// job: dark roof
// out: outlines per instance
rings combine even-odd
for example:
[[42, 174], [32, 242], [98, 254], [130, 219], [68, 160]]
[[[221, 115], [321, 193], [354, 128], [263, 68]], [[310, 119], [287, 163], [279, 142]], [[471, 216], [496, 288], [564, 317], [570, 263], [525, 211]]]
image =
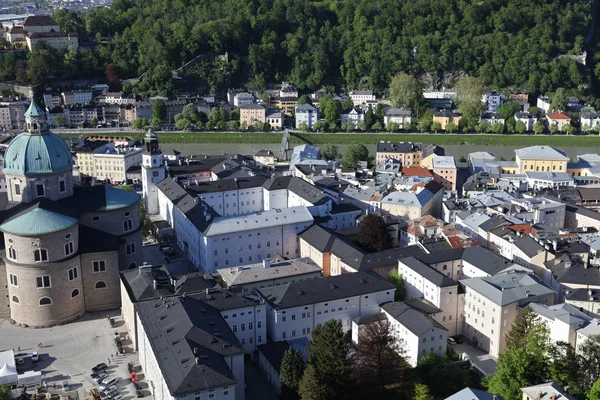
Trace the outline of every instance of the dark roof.
[[57, 37], [76, 37], [78, 33], [57, 32], [51, 31], [53, 32], [29, 32], [27, 35], [31, 38], [38, 38]]
[[450, 278], [444, 274], [429, 266], [420, 261], [414, 257], [408, 257], [400, 260], [401, 263], [405, 265], [409, 268], [435, 285], [439, 287], [443, 287], [452, 286], [458, 285], [458, 283]]
[[285, 353], [290, 346], [286, 341], [278, 341], [260, 345], [259, 344], [258, 349], [275, 370], [278, 374], [280, 371], [281, 365], [283, 357]]
[[397, 248], [375, 253], [368, 253], [352, 242], [352, 238], [343, 236], [331, 230], [315, 224], [300, 233], [299, 236], [317, 250], [321, 252], [330, 252], [336, 256], [347, 265], [357, 270], [365, 270], [395, 264], [397, 260], [405, 257], [422, 255], [423, 251], [419, 246], [411, 246], [404, 248]]
[[485, 231], [489, 231], [504, 225], [511, 225], [511, 223], [506, 220], [503, 215], [494, 215], [493, 217], [489, 219], [485, 222], [480, 225], [480, 229], [484, 230]]
[[220, 311], [225, 311], [254, 306], [262, 303], [254, 296], [247, 295], [242, 294], [238, 294], [230, 290], [221, 288], [214, 288], [212, 289], [186, 295], [186, 297], [190, 297], [203, 302], [203, 303], [211, 306]]
[[333, 205], [330, 213], [333, 214], [338, 214], [352, 212], [362, 212], [362, 210], [358, 207], [351, 203], [343, 203], [341, 204]]
[[243, 177], [245, 178], [225, 179], [221, 179], [216, 181], [204, 182], [200, 182], [197, 184], [192, 184], [187, 187], [188, 192], [200, 195], [207, 193], [214, 193], [227, 191], [240, 189], [259, 188], [262, 186], [267, 179], [263, 177]]
[[514, 241], [514, 245], [529, 257], [533, 257], [537, 255], [540, 251], [544, 251], [544, 247], [528, 235], [523, 235], [525, 236], [520, 237]]
[[190, 297], [176, 297], [168, 299], [142, 302], [135, 305], [138, 315], [170, 393], [174, 398], [220, 387], [233, 385], [237, 382], [225, 358], [246, 353], [237, 338], [217, 309]]
[[580, 288], [575, 290], [568, 289], [565, 296], [567, 300], [575, 301], [592, 302], [600, 302], [600, 289], [592, 289]]
[[398, 302], [389, 302], [382, 305], [381, 308], [396, 320], [416, 335], [419, 336], [433, 328], [437, 328], [448, 331], [448, 330], [432, 318], [426, 315], [404, 303]]
[[562, 284], [572, 284], [596, 286], [600, 285], [600, 269], [596, 266], [587, 267], [581, 263], [571, 263], [569, 267], [565, 262], [562, 262], [557, 265], [550, 268], [557, 281]]
[[120, 277], [123, 284], [128, 293], [130, 300], [134, 303], [143, 301], [169, 297], [184, 294], [190, 294], [203, 291], [215, 285], [205, 279], [204, 274], [199, 272], [176, 276], [172, 275], [165, 266], [148, 266], [124, 271], [120, 273]]
[[417, 298], [405, 301], [403, 303], [425, 314], [435, 314], [440, 313], [443, 311], [430, 301], [423, 298]]
[[162, 191], [165, 196], [181, 211], [194, 226], [200, 230], [204, 230], [209, 220], [219, 216], [214, 210], [203, 201], [190, 195], [180, 185], [170, 178], [166, 178], [157, 184], [157, 188]]
[[275, 309], [284, 309], [303, 306], [311, 304], [330, 301], [389, 290], [393, 290], [394, 286], [384, 280], [362, 272], [358, 272], [323, 278], [317, 278], [306, 281], [296, 282], [289, 284], [266, 288], [257, 289], [257, 293]]
[[27, 27], [30, 26], [50, 26], [54, 25], [58, 26], [58, 24], [51, 16], [47, 15], [37, 15], [35, 16], [28, 16], [25, 20], [23, 24], [23, 26]]
[[423, 144], [419, 143], [406, 142], [402, 142], [396, 143], [388, 141], [381, 141], [377, 143], [377, 152], [394, 153], [406, 153], [419, 152], [422, 150]]
[[583, 201], [590, 200], [599, 200], [600, 198], [600, 188], [582, 188], [580, 187], [577, 189]]
[[424, 248], [425, 248], [427, 252], [432, 253], [439, 252], [443, 252], [447, 251], [452, 250], [452, 246], [449, 245], [444, 239], [438, 240], [433, 239], [435, 240], [425, 240], [421, 243]]
[[494, 275], [504, 270], [514, 263], [489, 250], [479, 246], [472, 246], [459, 249], [453, 249], [441, 252], [437, 252], [429, 254], [418, 255], [416, 258], [423, 263], [429, 265], [452, 261], [461, 259], [469, 263], [482, 270], [490, 275]]
[[113, 251], [119, 251], [119, 239], [118, 237], [82, 224], [79, 224], [79, 253], [91, 253]]

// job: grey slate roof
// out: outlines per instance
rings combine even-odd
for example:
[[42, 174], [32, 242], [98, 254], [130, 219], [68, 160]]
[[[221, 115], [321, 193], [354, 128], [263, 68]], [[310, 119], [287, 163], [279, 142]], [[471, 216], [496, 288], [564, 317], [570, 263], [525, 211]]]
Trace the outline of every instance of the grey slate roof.
[[525, 395], [531, 399], [546, 400], [576, 400], [573, 396], [569, 394], [564, 392], [563, 387], [553, 382], [548, 382], [537, 385], [521, 388], [521, 390]]
[[414, 334], [419, 336], [433, 328], [437, 328], [448, 331], [448, 330], [432, 318], [418, 311], [405, 303], [399, 302], [388, 302], [381, 306], [382, 309]]
[[581, 311], [577, 308], [571, 305], [563, 303], [550, 306], [544, 304], [532, 303], [528, 305], [532, 310], [538, 314], [551, 320], [559, 320], [567, 324], [572, 325], [582, 324], [592, 319], [589, 316]]
[[503, 273], [493, 276], [460, 280], [460, 283], [489, 299], [499, 306], [503, 306], [517, 302], [526, 301], [530, 298], [534, 299], [534, 297], [556, 293], [554, 291], [533, 274], [528, 274], [524, 272], [512, 272], [508, 273]]
[[443, 287], [454, 286], [458, 285], [458, 283], [435, 269], [425, 264], [414, 257], [408, 257], [400, 260], [401, 263], [409, 268], [425, 279], [431, 282], [435, 285], [439, 287]]
[[263, 263], [257, 263], [234, 268], [225, 268], [217, 270], [228, 286], [232, 286], [241, 285], [288, 277], [310, 274], [320, 273], [321, 269], [317, 264], [308, 257], [298, 259], [286, 260], [277, 263], [273, 263], [267, 268], [263, 267]]
[[245, 354], [244, 349], [217, 309], [189, 297], [167, 299], [165, 303], [161, 300], [136, 303], [136, 309], [170, 393], [174, 398], [216, 388], [233, 385], [237, 382], [224, 357]]
[[320, 278], [278, 286], [267, 288], [257, 289], [257, 293], [274, 309], [278, 310], [302, 306], [369, 294], [378, 292], [394, 290], [394, 286], [381, 278], [375, 277], [363, 272], [357, 272], [324, 278]]
[[121, 281], [127, 291], [131, 301], [134, 303], [141, 301], [163, 298], [179, 295], [184, 293], [189, 294], [203, 291], [214, 286], [214, 284], [205, 279], [204, 274], [199, 272], [176, 276], [171, 275], [165, 266], [154, 266], [150, 267], [142, 267], [130, 270], [120, 272]]
[[480, 390], [467, 387], [456, 393], [446, 398], [445, 400], [502, 400], [503, 398], [494, 394]]
[[565, 153], [550, 146], [530, 146], [530, 147], [518, 149], [515, 150], [515, 154], [521, 159], [550, 159], [563, 160], [568, 161], [569, 159], [565, 154]]

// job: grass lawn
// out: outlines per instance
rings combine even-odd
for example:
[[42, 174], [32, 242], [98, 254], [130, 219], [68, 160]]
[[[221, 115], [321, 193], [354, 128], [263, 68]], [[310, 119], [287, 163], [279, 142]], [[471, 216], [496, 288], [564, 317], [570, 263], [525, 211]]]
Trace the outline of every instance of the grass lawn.
[[[505, 135], [483, 134], [379, 134], [375, 133], [367, 134], [327, 134], [304, 133], [302, 134], [291, 134], [290, 139], [291, 144], [299, 144], [306, 143], [320, 145], [328, 143], [337, 144], [375, 144], [378, 140], [395, 141], [407, 141], [427, 143], [433, 143], [441, 145], [457, 145], [464, 144], [484, 146], [488, 145], [505, 146], [518, 146], [549, 145], [559, 147], [600, 147], [600, 136], [596, 135], [582, 136], [550, 135]], [[246, 132], [242, 133], [238, 132], [158, 132], [161, 143], [248, 143], [252, 144], [267, 143], [280, 143], [282, 137], [281, 133]], [[126, 134], [131, 135], [139, 139], [143, 136], [143, 132], [128, 133], [121, 132], [113, 134], [121, 136]], [[74, 135], [60, 135], [64, 138], [76, 136]]]

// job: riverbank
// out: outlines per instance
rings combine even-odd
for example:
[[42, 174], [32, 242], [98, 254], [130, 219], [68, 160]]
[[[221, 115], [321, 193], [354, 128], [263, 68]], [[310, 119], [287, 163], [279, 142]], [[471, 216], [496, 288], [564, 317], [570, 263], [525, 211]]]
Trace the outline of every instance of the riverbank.
[[[317, 145], [330, 144], [373, 144], [381, 140], [396, 142], [407, 141], [445, 145], [504, 146], [517, 146], [548, 145], [558, 147], [600, 147], [600, 135], [506, 135], [484, 134], [424, 134], [416, 133], [398, 134], [376, 133], [357, 134], [349, 133], [303, 133], [290, 135], [290, 144], [294, 145], [307, 143]], [[157, 132], [161, 143], [233, 143], [254, 144], [281, 143], [282, 133], [271, 132]], [[117, 136], [130, 135], [139, 139], [143, 136], [143, 132], [119, 132], [105, 135], [110, 136]], [[63, 138], [73, 138], [73, 135], [63, 134]], [[80, 134], [84, 137], [94, 135]]]

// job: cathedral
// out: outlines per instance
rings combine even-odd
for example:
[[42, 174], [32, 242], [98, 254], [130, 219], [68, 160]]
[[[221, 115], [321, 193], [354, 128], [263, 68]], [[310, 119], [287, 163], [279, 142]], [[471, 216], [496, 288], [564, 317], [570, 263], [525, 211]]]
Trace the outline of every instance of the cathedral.
[[26, 132], [19, 134], [10, 143], [4, 155], [3, 172], [6, 178], [7, 192], [0, 194], [0, 231], [3, 236], [4, 254], [0, 267], [0, 304], [3, 309], [0, 313], [8, 316], [15, 324], [32, 327], [45, 327], [69, 322], [90, 311], [120, 308], [120, 293], [119, 270], [139, 267], [142, 261], [142, 229], [139, 213], [140, 195], [108, 186], [80, 186], [73, 182], [72, 171], [74, 163], [68, 147], [63, 139], [48, 130], [46, 115], [33, 100], [25, 114]]

